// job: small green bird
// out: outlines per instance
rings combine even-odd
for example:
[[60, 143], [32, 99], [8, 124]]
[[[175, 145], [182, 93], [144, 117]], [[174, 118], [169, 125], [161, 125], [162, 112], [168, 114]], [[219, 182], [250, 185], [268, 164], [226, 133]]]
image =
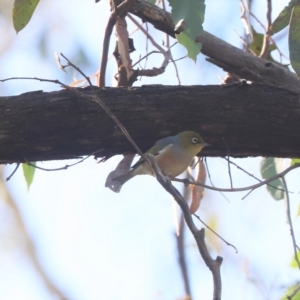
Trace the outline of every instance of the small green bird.
[[[154, 146], [145, 153], [154, 155], [157, 164], [163, 172], [164, 174], [176, 177], [185, 171], [191, 163], [194, 157], [206, 146], [211, 146], [204, 142], [202, 138], [198, 133], [191, 131], [185, 131], [173, 136], [164, 138], [157, 141]], [[148, 163], [142, 158], [134, 165], [133, 165], [130, 171], [122, 175], [113, 178], [112, 181], [117, 181], [122, 185], [136, 175], [149, 175], [156, 176]]]

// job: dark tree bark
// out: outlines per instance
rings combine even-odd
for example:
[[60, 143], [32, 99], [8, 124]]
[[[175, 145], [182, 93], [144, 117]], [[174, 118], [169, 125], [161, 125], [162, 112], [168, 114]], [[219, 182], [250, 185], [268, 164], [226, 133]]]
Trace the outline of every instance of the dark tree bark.
[[[235, 157], [260, 156], [300, 157], [300, 106], [298, 94], [285, 89], [272, 86], [256, 84], [235, 84], [230, 86], [151, 86], [124, 88], [110, 88], [100, 89], [95, 87], [98, 96], [122, 122], [141, 149], [145, 150], [160, 138], [186, 130], [193, 130], [199, 132], [207, 142], [214, 146], [205, 149], [200, 153], [207, 156], [224, 156], [229, 155]], [[114, 155], [133, 151], [133, 148], [113, 121], [96, 102], [79, 96], [68, 89], [56, 92], [44, 93], [40, 91], [28, 93], [17, 96], [0, 98], [0, 163], [65, 159], [88, 155], [97, 150], [102, 150], [98, 155], [107, 158]], [[79, 90], [86, 95], [93, 95], [91, 87]]]

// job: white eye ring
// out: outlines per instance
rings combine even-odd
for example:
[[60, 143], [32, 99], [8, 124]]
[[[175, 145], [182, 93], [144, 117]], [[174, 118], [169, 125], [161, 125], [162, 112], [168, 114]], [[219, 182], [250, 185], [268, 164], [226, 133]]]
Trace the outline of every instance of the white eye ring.
[[199, 143], [199, 140], [196, 138], [192, 138], [192, 140], [191, 140], [193, 144], [195, 144]]

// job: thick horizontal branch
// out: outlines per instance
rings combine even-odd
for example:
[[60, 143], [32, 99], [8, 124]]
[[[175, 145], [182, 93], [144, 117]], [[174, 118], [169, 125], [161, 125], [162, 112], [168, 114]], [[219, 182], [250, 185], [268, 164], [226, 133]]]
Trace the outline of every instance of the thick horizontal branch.
[[[237, 48], [222, 40], [204, 31], [201, 35], [195, 39], [198, 42], [202, 43], [202, 47], [201, 52], [210, 58], [209, 61], [224, 69], [225, 71], [233, 73], [237, 75], [241, 78], [261, 83], [272, 84], [281, 86], [296, 92], [300, 91], [300, 82], [296, 76], [287, 69], [277, 64], [256, 56]], [[174, 37], [174, 25], [171, 14], [154, 5], [147, 1], [141, 0], [136, 0], [131, 9], [130, 12], [141, 18], [143, 20], [153, 24], [155, 28], [168, 34]]]
[[[95, 88], [98, 96], [105, 103], [124, 125], [142, 150], [147, 150], [157, 139], [186, 130], [198, 131], [212, 147], [206, 148], [200, 153], [206, 156], [223, 156], [230, 155], [234, 157], [261, 156], [292, 157], [300, 157], [300, 104], [298, 95], [284, 89], [271, 86], [255, 84], [237, 84], [229, 86], [163, 86], [159, 85], [127, 88]], [[46, 93], [40, 91], [28, 93], [17, 96], [0, 98], [0, 163], [62, 159], [67, 159], [89, 154], [101, 149], [100, 156], [107, 157], [127, 152], [134, 152], [133, 148], [116, 125], [96, 102], [79, 96], [68, 89], [56, 92]], [[90, 88], [78, 89], [86, 95], [94, 96]]]

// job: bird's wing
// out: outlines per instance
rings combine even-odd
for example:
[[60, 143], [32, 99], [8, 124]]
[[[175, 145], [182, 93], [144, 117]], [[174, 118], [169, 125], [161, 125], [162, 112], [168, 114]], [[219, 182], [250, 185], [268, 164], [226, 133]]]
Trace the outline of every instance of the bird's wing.
[[[145, 153], [147, 154], [153, 154], [151, 155], [156, 156], [172, 147], [173, 143], [172, 144], [170, 140], [170, 142], [159, 145], [157, 143], [151, 148]], [[144, 158], [141, 157], [131, 168], [131, 169], [135, 168], [145, 161]]]

